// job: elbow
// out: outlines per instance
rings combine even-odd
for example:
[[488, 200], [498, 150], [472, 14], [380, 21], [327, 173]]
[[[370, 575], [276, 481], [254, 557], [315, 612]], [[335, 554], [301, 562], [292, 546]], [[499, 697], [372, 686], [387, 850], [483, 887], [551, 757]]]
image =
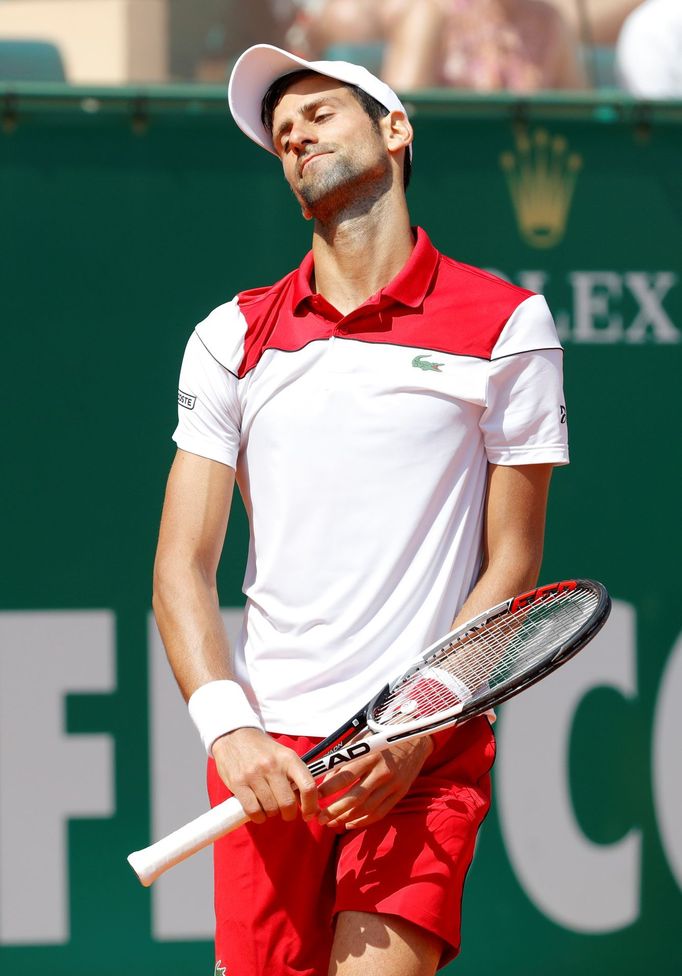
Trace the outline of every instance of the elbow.
[[182, 601], [183, 594], [191, 592], [190, 575], [191, 562], [180, 557], [171, 550], [157, 551], [154, 564], [152, 588], [152, 608], [158, 622]]
[[153, 569], [152, 608], [157, 622], [173, 614], [189, 601], [204, 600], [207, 594], [217, 605], [218, 597], [215, 571], [207, 568], [195, 559], [171, 554], [157, 554]]
[[516, 560], [519, 574], [523, 579], [523, 584], [530, 588], [536, 586], [538, 581], [542, 564], [543, 554], [543, 546], [542, 541], [527, 541], [525, 545], [517, 549]]
[[537, 585], [541, 569], [543, 554], [543, 548], [541, 544], [527, 544], [502, 548], [485, 560], [480, 575], [490, 575], [505, 581], [516, 592], [532, 589]]
[[166, 560], [162, 560], [157, 556], [154, 564], [152, 588], [152, 607], [157, 623], [164, 614], [165, 608], [173, 603], [173, 593], [178, 586], [176, 575]]
[[518, 581], [519, 589], [530, 589], [536, 586], [539, 579], [543, 555], [543, 551], [542, 546], [533, 546], [531, 545], [523, 548], [516, 556], [515, 563], [516, 577]]

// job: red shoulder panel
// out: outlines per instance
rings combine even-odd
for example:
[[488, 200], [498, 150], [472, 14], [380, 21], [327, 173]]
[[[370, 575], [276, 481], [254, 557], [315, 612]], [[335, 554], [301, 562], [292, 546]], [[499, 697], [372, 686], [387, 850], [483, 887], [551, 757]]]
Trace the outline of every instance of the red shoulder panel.
[[368, 342], [400, 345], [490, 360], [494, 347], [511, 315], [519, 305], [534, 294], [484, 271], [438, 255], [418, 304], [408, 303], [381, 291], [344, 318], [319, 296], [301, 295], [301, 269], [297, 269], [272, 286], [243, 292], [239, 296], [240, 308], [247, 321], [244, 354], [238, 373], [241, 378], [254, 367], [267, 349], [295, 351], [316, 340], [329, 338], [333, 334]]
[[323, 320], [318, 320], [316, 316], [294, 316], [293, 307], [296, 277], [300, 273], [297, 269], [273, 285], [242, 292], [238, 297], [240, 309], [247, 322], [243, 358], [238, 371], [239, 379], [247, 374], [258, 362], [264, 352], [270, 348], [292, 351], [302, 348], [315, 338], [327, 338], [332, 331]]

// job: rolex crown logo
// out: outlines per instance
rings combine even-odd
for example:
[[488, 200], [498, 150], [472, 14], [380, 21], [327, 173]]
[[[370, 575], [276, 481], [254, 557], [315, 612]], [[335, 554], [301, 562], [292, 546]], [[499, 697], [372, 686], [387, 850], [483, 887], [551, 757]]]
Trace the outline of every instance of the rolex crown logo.
[[521, 236], [531, 246], [537, 248], [549, 248], [558, 244], [563, 238], [576, 180], [582, 164], [581, 156], [569, 150], [567, 140], [561, 135], [550, 135], [545, 129], [537, 129], [533, 133], [521, 132], [516, 135], [516, 150], [502, 153], [500, 157], [500, 165], [506, 176]]

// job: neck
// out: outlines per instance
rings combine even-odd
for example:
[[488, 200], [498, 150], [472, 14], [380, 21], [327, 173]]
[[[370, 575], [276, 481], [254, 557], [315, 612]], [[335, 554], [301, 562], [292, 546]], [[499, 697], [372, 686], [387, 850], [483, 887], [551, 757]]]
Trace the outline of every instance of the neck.
[[343, 314], [347, 315], [386, 285], [397, 275], [410, 257], [414, 244], [406, 202], [402, 191], [399, 195], [387, 194], [379, 199], [368, 209], [353, 213], [346, 212], [327, 223], [316, 219], [313, 243], [315, 278], [315, 290]]

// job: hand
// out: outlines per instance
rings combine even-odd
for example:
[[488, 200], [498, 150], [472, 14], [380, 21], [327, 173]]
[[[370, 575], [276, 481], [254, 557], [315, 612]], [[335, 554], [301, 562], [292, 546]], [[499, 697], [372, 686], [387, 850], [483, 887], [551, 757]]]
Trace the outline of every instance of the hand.
[[214, 741], [212, 750], [219, 774], [226, 785], [237, 798], [252, 822], [263, 823], [268, 817], [281, 816], [286, 822], [296, 819], [299, 804], [304, 820], [309, 821], [319, 812], [318, 791], [313, 777], [294, 751], [275, 742], [268, 734], [257, 728], [239, 728]]
[[407, 793], [420, 771], [426, 759], [434, 749], [434, 743], [429, 735], [396, 744], [379, 753], [370, 753], [351, 762], [340, 771], [336, 771], [326, 777], [317, 791], [321, 800], [346, 790], [341, 797], [331, 802], [319, 816], [319, 822], [335, 829], [353, 829], [367, 826], [380, 820]]

